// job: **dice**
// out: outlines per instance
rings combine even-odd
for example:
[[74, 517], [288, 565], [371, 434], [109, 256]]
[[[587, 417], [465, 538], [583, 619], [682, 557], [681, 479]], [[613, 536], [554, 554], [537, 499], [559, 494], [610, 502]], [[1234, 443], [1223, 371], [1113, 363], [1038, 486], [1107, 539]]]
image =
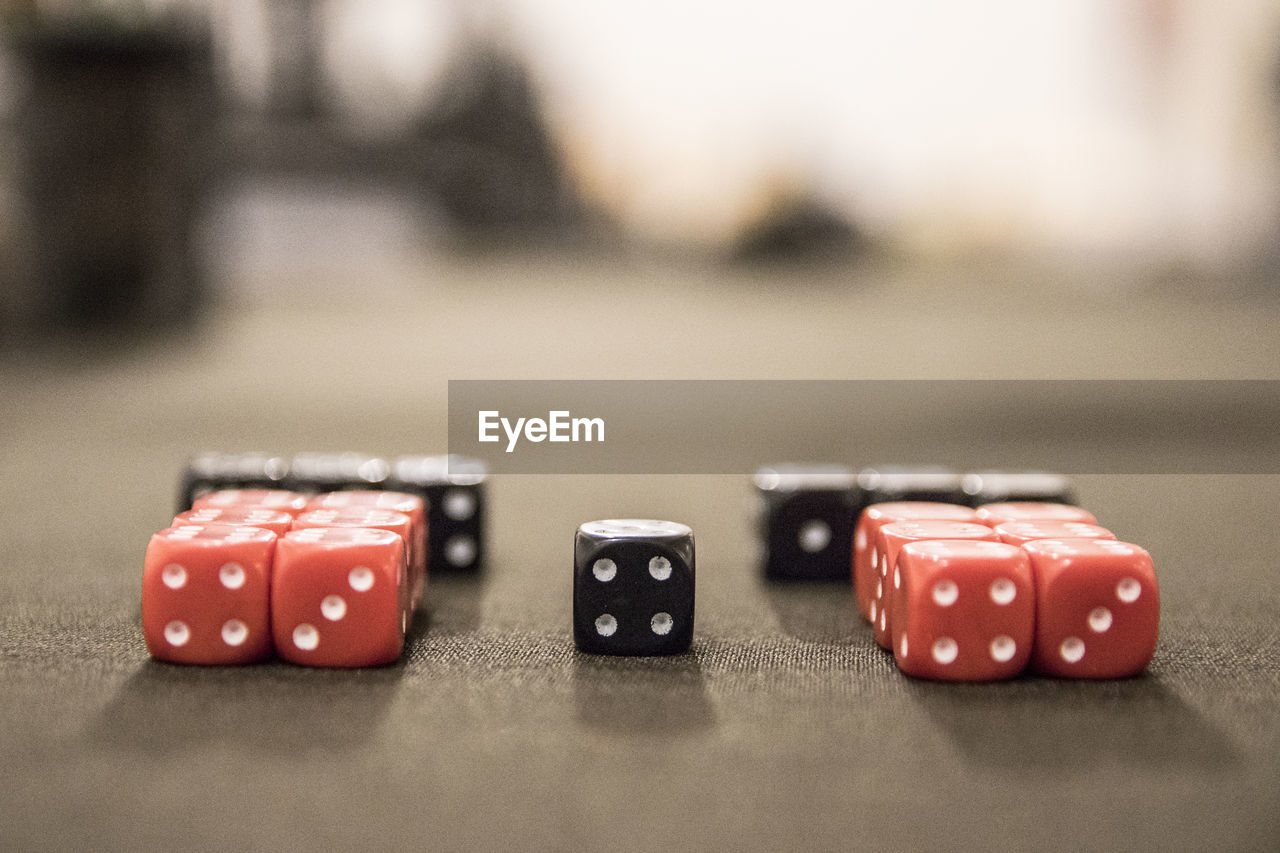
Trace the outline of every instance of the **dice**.
[[382, 665], [397, 660], [402, 652], [411, 609], [409, 580], [404, 539], [394, 532], [364, 527], [316, 527], [293, 530], [278, 541], [271, 583], [271, 630], [278, 656], [288, 661], [303, 665], [329, 667], [356, 667]]
[[578, 527], [574, 545], [573, 627], [576, 646], [581, 652], [616, 655], [668, 655], [688, 651], [693, 635], [695, 579], [693, 531], [686, 525], [667, 521], [623, 519], [588, 522]]
[[[341, 517], [345, 520], [338, 526], [360, 525], [381, 527], [403, 534], [407, 545], [411, 580], [411, 597], [416, 607], [425, 588], [428, 532], [423, 499], [410, 494], [391, 491], [352, 490], [328, 493], [316, 496], [308, 505], [308, 512], [304, 514], [308, 521], [299, 526], [334, 526], [332, 519]], [[364, 510], [384, 510], [409, 517], [411, 527], [406, 531], [379, 523]], [[333, 511], [332, 514], [313, 516], [312, 511]]]
[[230, 453], [209, 451], [195, 455], [188, 462], [182, 476], [177, 512], [181, 513], [192, 507], [195, 500], [203, 494], [223, 489], [278, 489], [288, 474], [288, 462], [283, 458], [264, 453]]
[[301, 530], [319, 528], [367, 528], [384, 530], [400, 536], [405, 544], [405, 554], [408, 573], [408, 596], [411, 608], [416, 609], [418, 601], [416, 595], [420, 594], [424, 583], [418, 560], [421, 540], [413, 518], [400, 512], [368, 506], [348, 506], [328, 509], [312, 509], [300, 515], [293, 523], [292, 530]]
[[322, 493], [353, 489], [364, 489], [379, 488], [387, 479], [390, 469], [389, 463], [381, 458], [353, 452], [333, 453], [307, 452], [295, 454], [289, 461], [286, 482], [288, 487], [296, 491]]
[[863, 510], [858, 519], [853, 540], [852, 572], [855, 595], [859, 610], [865, 620], [874, 622], [876, 618], [871, 611], [877, 584], [876, 570], [880, 557], [874, 546], [879, 529], [887, 524], [899, 521], [924, 520], [975, 522], [977, 517], [973, 509], [953, 504], [933, 502], [892, 502], [872, 505]]
[[872, 625], [876, 642], [884, 648], [891, 649], [894, 614], [892, 610], [892, 590], [901, 586], [901, 575], [896, 566], [897, 557], [901, 548], [909, 542], [944, 539], [999, 541], [996, 532], [982, 524], [953, 521], [920, 520], [895, 522], [882, 526], [876, 535], [873, 547], [880, 557], [879, 566], [875, 578], [875, 589], [871, 606]]
[[1074, 504], [1076, 500], [1075, 490], [1070, 480], [1061, 474], [1035, 471], [981, 471], [964, 474], [962, 481], [962, 487], [969, 505], [976, 507], [995, 502], [1043, 502]]
[[223, 508], [215, 507], [204, 507], [190, 510], [175, 517], [170, 527], [178, 528], [189, 525], [223, 524], [227, 525], [260, 527], [281, 537], [292, 528], [293, 516], [266, 508], [238, 507]]
[[959, 681], [988, 681], [1014, 677], [1024, 669], [1031, 656], [1036, 616], [1036, 596], [1029, 557], [1023, 549], [999, 542], [968, 540], [934, 540], [905, 543], [897, 557], [890, 610], [892, 617], [892, 648], [898, 667], [907, 674], [922, 678]]
[[967, 504], [962, 475], [958, 472], [941, 466], [895, 466], [866, 467], [858, 472], [857, 481], [862, 494], [862, 505], [891, 502], [929, 502]]
[[384, 487], [422, 497], [427, 507], [428, 550], [427, 563], [430, 572], [473, 572], [483, 568], [485, 555], [486, 493], [486, 468], [479, 460], [453, 455], [449, 456], [404, 456], [394, 460]]
[[1040, 674], [1074, 678], [1119, 678], [1139, 674], [1153, 658], [1157, 643], [1159, 619], [1159, 592], [1152, 560], [1147, 551], [1130, 543], [1104, 539], [1043, 539], [1026, 543], [1022, 549], [1028, 554], [1035, 581], [1037, 613], [1031, 668]]
[[810, 466], [779, 466], [758, 469], [753, 479], [759, 502], [758, 530], [762, 543], [764, 576], [771, 580], [820, 580], [849, 582], [850, 574], [852, 525], [857, 513], [854, 472], [847, 467], [814, 465]]
[[1001, 524], [1013, 522], [1070, 522], [1096, 524], [1097, 520], [1092, 513], [1072, 505], [1048, 502], [1004, 502], [980, 505], [975, 511], [978, 522], [994, 527]]
[[211, 524], [192, 524], [160, 531], [151, 537], [144, 559], [142, 590], [142, 625], [148, 652], [157, 659], [188, 664], [242, 664], [262, 660], [271, 655], [272, 647], [269, 607], [270, 584], [277, 539], [275, 533], [255, 527]]
[[1025, 521], [1021, 522], [1009, 522], [997, 525], [992, 529], [1001, 541], [1011, 544], [1020, 545], [1039, 539], [1077, 538], [1086, 539], [1117, 539], [1112, 532], [1095, 524], [1069, 521]]
[[301, 493], [279, 489], [223, 489], [200, 496], [193, 501], [191, 509], [229, 509], [233, 508], [254, 509], [266, 509], [286, 513], [295, 517], [306, 509], [309, 498]]

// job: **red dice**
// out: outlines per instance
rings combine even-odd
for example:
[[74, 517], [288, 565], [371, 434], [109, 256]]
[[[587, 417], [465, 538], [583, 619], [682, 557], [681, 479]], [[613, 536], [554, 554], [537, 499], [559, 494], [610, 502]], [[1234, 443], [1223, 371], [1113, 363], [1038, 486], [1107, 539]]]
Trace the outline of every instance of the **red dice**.
[[900, 670], [914, 676], [939, 680], [982, 681], [1012, 678], [1024, 669], [1031, 655], [1036, 615], [1036, 603], [1032, 571], [1027, 553], [1018, 547], [991, 541], [961, 540], [937, 540], [905, 543], [898, 554], [895, 569], [896, 577], [890, 606], [894, 656]]
[[1054, 521], [1096, 524], [1097, 520], [1093, 514], [1076, 506], [1057, 503], [1031, 502], [988, 503], [977, 508], [976, 515], [979, 522], [994, 527], [1002, 523], [1028, 521]]
[[278, 656], [290, 662], [312, 666], [351, 667], [379, 665], [395, 661], [402, 652], [410, 611], [408, 574], [403, 537], [385, 530], [359, 527], [318, 527], [295, 530], [285, 535], [278, 543], [271, 588], [271, 626]]
[[294, 519], [292, 515], [267, 508], [233, 507], [224, 508], [208, 507], [190, 510], [175, 517], [171, 526], [175, 528], [188, 525], [224, 524], [238, 526], [251, 526], [269, 530], [280, 537], [291, 529]]
[[151, 538], [144, 560], [142, 595], [142, 624], [147, 647], [153, 658], [181, 663], [204, 664], [242, 664], [266, 659], [272, 652], [269, 610], [270, 583], [277, 536], [268, 530], [244, 526], [192, 524], [160, 531]]
[[1084, 539], [1117, 539], [1112, 532], [1095, 524], [1069, 521], [1025, 521], [1000, 524], [993, 528], [1000, 541], [1010, 544], [1019, 545], [1041, 539], [1079, 538]]
[[876, 536], [874, 547], [880, 558], [874, 582], [874, 598], [871, 606], [875, 639], [884, 648], [891, 649], [893, 616], [892, 607], [893, 590], [901, 586], [901, 575], [896, 568], [896, 559], [901, 548], [907, 543], [937, 539], [957, 539], [998, 541], [996, 533], [990, 528], [980, 524], [953, 521], [921, 520], [895, 522], [882, 526]]
[[960, 505], [932, 502], [892, 502], [871, 505], [861, 513], [854, 532], [853, 563], [853, 586], [859, 610], [865, 620], [875, 622], [877, 617], [872, 615], [872, 603], [875, 599], [876, 579], [876, 568], [879, 561], [879, 554], [875, 549], [876, 537], [881, 527], [892, 522], [915, 520], [937, 520], [971, 522], [976, 519], [974, 510]]
[[228, 489], [210, 493], [197, 498], [192, 505], [191, 509], [216, 508], [264, 508], [286, 513], [295, 517], [306, 509], [309, 499], [304, 495], [293, 491], [269, 489]]
[[427, 564], [427, 528], [425, 504], [422, 498], [411, 494], [391, 491], [359, 490], [350, 490], [321, 494], [312, 499], [308, 506], [308, 510], [382, 509], [403, 514], [411, 519], [411, 533], [405, 537], [411, 576], [411, 596], [415, 608], [421, 600], [426, 581]]
[[1151, 556], [1138, 545], [1106, 539], [1048, 539], [1029, 542], [1022, 547], [1029, 557], [1036, 584], [1037, 618], [1031, 664], [1033, 670], [1042, 674], [1076, 678], [1116, 678], [1136, 675], [1146, 668], [1156, 649], [1159, 618], [1159, 592]]

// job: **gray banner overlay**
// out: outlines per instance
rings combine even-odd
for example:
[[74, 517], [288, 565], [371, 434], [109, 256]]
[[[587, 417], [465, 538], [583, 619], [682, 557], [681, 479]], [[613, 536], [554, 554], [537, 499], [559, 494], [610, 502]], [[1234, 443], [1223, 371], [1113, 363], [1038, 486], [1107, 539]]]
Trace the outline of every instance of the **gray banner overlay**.
[[634, 380], [454, 380], [449, 382], [449, 452], [482, 458], [494, 474], [748, 474], [762, 465], [786, 462], [833, 462], [855, 467], [882, 464], [939, 464], [967, 470], [988, 468], [1052, 470], [1069, 474], [1280, 474], [1280, 380], [847, 380]]

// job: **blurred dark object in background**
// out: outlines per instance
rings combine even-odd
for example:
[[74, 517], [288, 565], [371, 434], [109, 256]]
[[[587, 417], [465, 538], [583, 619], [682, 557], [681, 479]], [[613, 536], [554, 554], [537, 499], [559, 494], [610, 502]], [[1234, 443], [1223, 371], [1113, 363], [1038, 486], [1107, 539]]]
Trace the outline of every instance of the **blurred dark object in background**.
[[765, 215], [746, 228], [730, 254], [734, 261], [746, 264], [826, 263], [852, 259], [870, 247], [864, 236], [841, 214], [809, 193], [776, 200], [768, 206]]
[[69, 24], [38, 24], [11, 32], [7, 44], [26, 86], [13, 119], [17, 137], [18, 186], [31, 272], [26, 302], [12, 319], [17, 338], [127, 327], [145, 328], [192, 319], [203, 296], [205, 280], [195, 234], [208, 188], [217, 106], [208, 35], [186, 27], [141, 26], [97, 17]]
[[515, 58], [480, 41], [461, 53], [459, 61], [445, 79], [440, 96], [413, 130], [411, 145], [418, 175], [428, 203], [436, 204], [464, 239], [527, 236], [551, 237], [582, 221], [581, 207], [550, 136], [537, 95], [525, 69]]

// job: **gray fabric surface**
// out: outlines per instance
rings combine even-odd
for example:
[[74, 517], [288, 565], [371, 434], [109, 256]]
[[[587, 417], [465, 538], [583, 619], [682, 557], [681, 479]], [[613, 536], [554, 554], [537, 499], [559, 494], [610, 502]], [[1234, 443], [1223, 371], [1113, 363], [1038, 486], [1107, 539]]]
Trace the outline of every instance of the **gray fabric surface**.
[[[436, 577], [402, 662], [369, 671], [315, 671], [275, 663], [243, 668], [174, 667], [147, 659], [137, 617], [141, 559], [148, 535], [168, 520], [182, 456], [197, 447], [433, 452], [442, 448], [444, 380], [452, 376], [762, 376], [768, 359], [724, 354], [735, 329], [772, 329], [773, 376], [844, 377], [848, 356], [883, 375], [1069, 375], [1058, 357], [1073, 349], [1103, 375], [1276, 375], [1275, 306], [1232, 308], [1135, 301], [1147, 318], [1121, 340], [1113, 318], [1068, 345], [1058, 335], [1085, 328], [1048, 307], [1016, 309], [1028, 323], [1002, 344], [961, 345], [1002, 297], [972, 290], [977, 307], [931, 323], [956, 333], [887, 363], [874, 341], [811, 341], [870, 315], [889, 328], [910, 328], [914, 300], [819, 289], [783, 309], [770, 291], [733, 281], [615, 275], [611, 297], [647, 323], [650, 302], [686, 299], [681, 328], [706, 328], [661, 350], [621, 343], [608, 353], [574, 337], [600, 310], [587, 276], [568, 267], [541, 274], [541, 291], [520, 289], [525, 270], [497, 269], [488, 288], [475, 272], [397, 298], [401, 312], [346, 300], [256, 303], [214, 316], [196, 337], [109, 351], [84, 366], [15, 361], [4, 366], [3, 473], [0, 502], [0, 850], [104, 849], [697, 849], [1274, 850], [1280, 847], [1280, 601], [1276, 581], [1280, 476], [1093, 476], [1080, 479], [1081, 500], [1118, 534], [1152, 550], [1163, 589], [1161, 643], [1145, 677], [1096, 684], [1031, 678], [995, 685], [942, 685], [903, 678], [855, 615], [847, 587], [765, 585], [754, 564], [742, 477], [499, 477], [492, 482], [493, 563], [482, 577]], [[621, 515], [664, 516], [693, 526], [698, 548], [697, 628], [692, 654], [672, 659], [607, 659], [576, 655], [570, 637], [572, 531], [580, 521]], [[1255, 337], [1224, 336], [1206, 319], [1238, 319]], [[1111, 304], [1097, 293], [1079, 297], [1086, 311]], [[1180, 347], [1208, 353], [1195, 372]], [[1034, 338], [1049, 342], [1027, 357], [1017, 349]], [[619, 341], [623, 323], [608, 319], [609, 340]]]

